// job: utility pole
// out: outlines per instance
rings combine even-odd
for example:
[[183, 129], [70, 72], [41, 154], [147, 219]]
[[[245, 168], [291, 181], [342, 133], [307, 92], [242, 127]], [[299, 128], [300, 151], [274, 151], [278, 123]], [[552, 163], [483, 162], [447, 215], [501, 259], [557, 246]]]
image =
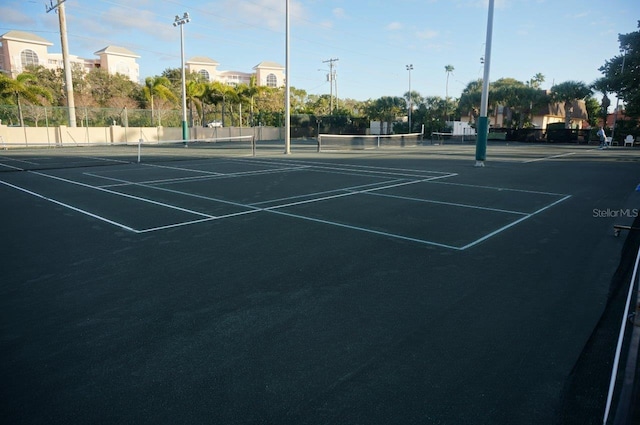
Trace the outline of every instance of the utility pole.
[[[327, 79], [330, 83], [330, 114], [333, 114], [333, 87], [335, 79], [335, 71], [333, 70], [334, 66], [334, 62], [336, 62], [340, 59], [336, 58], [335, 59], [331, 59], [323, 61], [323, 63], [329, 63], [329, 73], [327, 77]], [[336, 86], [336, 96], [337, 94], [337, 84]]]
[[48, 13], [55, 9], [59, 16], [59, 22], [64, 71], [65, 73], [65, 83], [67, 98], [69, 126], [72, 127], [76, 127], [76, 120], [74, 94], [71, 67], [69, 58], [65, 10], [63, 3], [67, 0], [57, 0], [57, 2], [54, 6], [53, 0], [50, 0], [50, 6], [45, 5], [46, 11]]

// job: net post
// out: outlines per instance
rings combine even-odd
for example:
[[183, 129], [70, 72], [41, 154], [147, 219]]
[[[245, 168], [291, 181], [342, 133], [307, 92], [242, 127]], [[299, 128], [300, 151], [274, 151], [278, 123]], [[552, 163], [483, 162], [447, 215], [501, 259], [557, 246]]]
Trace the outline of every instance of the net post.
[[253, 135], [251, 136], [251, 140], [252, 156], [255, 157], [256, 155], [256, 140], [255, 135]]
[[137, 158], [137, 163], [140, 163], [141, 161], [141, 147], [143, 140], [141, 137], [138, 141]]
[[380, 148], [380, 135], [378, 135], [377, 138], [377, 148]]
[[318, 153], [321, 152], [321, 136], [322, 135], [318, 134], [317, 143], [317, 151]]

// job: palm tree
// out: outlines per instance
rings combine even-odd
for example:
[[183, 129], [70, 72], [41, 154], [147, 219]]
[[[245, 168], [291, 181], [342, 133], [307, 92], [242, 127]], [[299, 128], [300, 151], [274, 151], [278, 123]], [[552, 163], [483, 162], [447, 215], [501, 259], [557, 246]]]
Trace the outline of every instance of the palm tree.
[[558, 102], [563, 102], [565, 109], [565, 128], [570, 128], [571, 118], [573, 110], [573, 102], [577, 100], [583, 100], [592, 94], [592, 90], [584, 83], [579, 81], [568, 81], [555, 85], [551, 89], [551, 96], [553, 101]]
[[445, 66], [446, 78], [446, 90], [445, 99], [448, 100], [448, 83], [450, 74], [452, 74], [454, 70], [454, 67], [451, 65], [447, 65]]
[[[422, 97], [419, 92], [412, 90], [411, 92], [407, 91], [406, 93], [405, 91], [404, 97], [406, 100], [408, 105], [411, 110], [409, 111], [410, 115], [416, 107], [422, 102]], [[412, 129], [413, 128], [410, 128], [409, 129], [409, 133], [411, 133]], [[411, 122], [408, 124], [412, 127]]]
[[256, 76], [252, 74], [249, 85], [243, 87], [243, 96], [249, 98], [250, 102], [250, 126], [254, 126], [254, 101], [255, 97], [259, 95], [264, 89], [264, 87], [258, 86]]
[[[168, 78], [163, 76], [157, 77], [147, 77], [145, 80], [145, 85], [143, 88], [143, 92], [144, 98], [151, 104], [151, 114], [152, 120], [151, 124], [153, 125], [154, 107], [154, 97], [156, 96], [164, 100], [169, 100], [177, 102], [178, 98], [169, 88], [171, 84]], [[158, 126], [161, 126], [161, 118], [159, 113], [157, 117], [158, 121]]]
[[372, 118], [377, 119], [388, 124], [387, 129], [387, 134], [391, 134], [392, 124], [401, 113], [406, 110], [406, 102], [404, 98], [400, 97], [383, 96], [372, 103], [369, 107], [368, 115]]
[[537, 73], [529, 80], [528, 85], [533, 88], [538, 89], [539, 89], [541, 85], [545, 80], [545, 76], [541, 73]]
[[449, 114], [449, 113], [448, 100], [449, 102], [448, 90], [448, 86], [449, 78], [450, 74], [452, 74], [455, 68], [451, 65], [447, 65], [445, 66], [446, 78], [446, 84], [445, 101], [447, 102], [446, 113], [447, 118]]
[[601, 77], [595, 81], [591, 84], [591, 88], [603, 94], [601, 105], [602, 121], [606, 122], [608, 106], [612, 103], [608, 97], [608, 93], [612, 92], [610, 85], [610, 80], [605, 77]]
[[482, 80], [478, 79], [467, 84], [461, 95], [458, 105], [460, 114], [467, 114], [471, 116], [476, 123], [479, 116], [481, 102]]
[[186, 82], [186, 91], [185, 96], [189, 106], [189, 124], [192, 128], [194, 124], [193, 113], [194, 105], [198, 113], [200, 113], [202, 109], [202, 98], [206, 91], [206, 87], [204, 83], [195, 80], [191, 80]]
[[53, 98], [52, 94], [47, 89], [37, 85], [37, 79], [33, 74], [27, 73], [21, 73], [13, 79], [0, 73], [0, 97], [6, 98], [11, 102], [15, 102], [18, 108], [20, 126], [24, 127], [24, 119], [22, 109], [22, 99], [35, 104], [42, 104], [43, 98], [51, 102]]

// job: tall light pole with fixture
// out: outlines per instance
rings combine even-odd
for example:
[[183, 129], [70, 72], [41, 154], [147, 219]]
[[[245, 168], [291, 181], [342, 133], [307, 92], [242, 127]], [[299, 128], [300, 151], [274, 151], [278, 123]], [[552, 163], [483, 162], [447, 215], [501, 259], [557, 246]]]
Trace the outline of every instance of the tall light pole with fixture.
[[408, 129], [409, 127], [408, 133], [411, 133], [412, 125], [412, 107], [411, 86], [411, 72], [413, 69], [413, 64], [408, 64], [410, 65], [406, 65], [406, 70], [408, 71], [409, 79], [408, 103]]
[[184, 31], [183, 26], [190, 21], [189, 13], [185, 12], [182, 17], [176, 15], [173, 25], [175, 27], [180, 26], [181, 52], [181, 75], [182, 97], [182, 136], [184, 141], [188, 140], [187, 114], [186, 111], [186, 88], [184, 44]]

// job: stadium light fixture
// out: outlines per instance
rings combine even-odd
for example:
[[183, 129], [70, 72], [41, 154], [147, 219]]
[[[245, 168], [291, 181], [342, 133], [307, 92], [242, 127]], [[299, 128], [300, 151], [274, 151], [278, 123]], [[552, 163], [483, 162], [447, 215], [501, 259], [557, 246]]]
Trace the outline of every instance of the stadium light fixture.
[[412, 108], [411, 87], [411, 71], [414, 69], [412, 64], [406, 65], [406, 67], [409, 77], [408, 105], [408, 133], [411, 133], [412, 125]]
[[182, 136], [184, 141], [188, 140], [188, 131], [186, 113], [186, 88], [184, 44], [184, 25], [190, 21], [190, 16], [186, 11], [183, 16], [176, 15], [173, 25], [175, 27], [180, 27], [181, 51], [181, 74], [182, 96]]

